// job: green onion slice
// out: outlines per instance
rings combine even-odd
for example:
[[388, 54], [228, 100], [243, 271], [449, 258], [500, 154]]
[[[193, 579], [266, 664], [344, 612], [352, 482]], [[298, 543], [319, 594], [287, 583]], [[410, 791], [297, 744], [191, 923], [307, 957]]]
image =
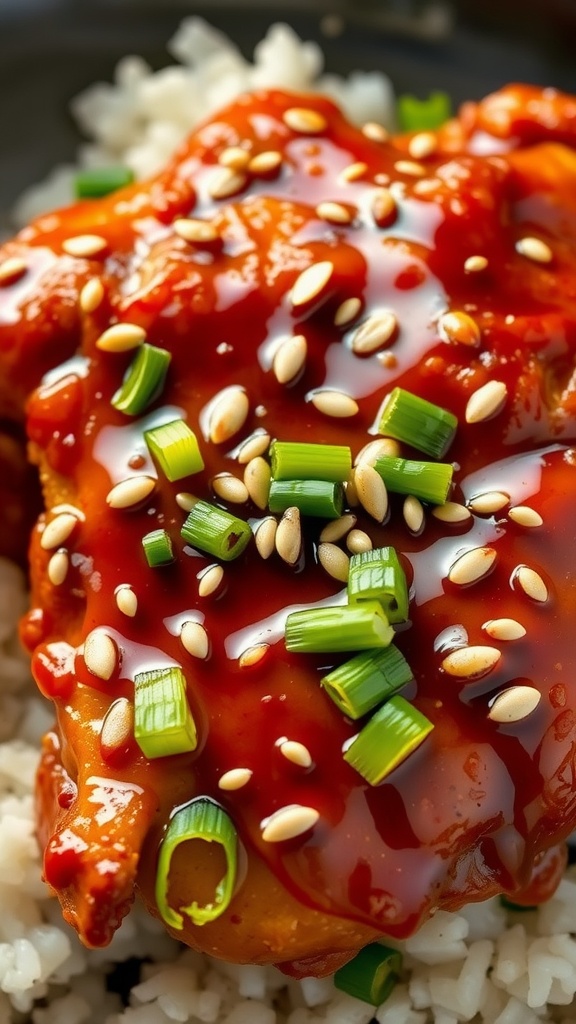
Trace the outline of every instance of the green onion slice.
[[347, 747], [344, 753], [344, 758], [370, 785], [377, 785], [415, 750], [433, 729], [433, 725], [421, 712], [399, 695], [391, 697], [373, 716]]
[[134, 175], [131, 169], [125, 166], [110, 166], [106, 167], [89, 168], [79, 172], [76, 176], [74, 184], [75, 194], [78, 199], [89, 198], [100, 198], [128, 185], [134, 181]]
[[379, 600], [388, 619], [391, 623], [405, 622], [408, 617], [408, 588], [405, 574], [394, 548], [388, 546], [351, 555], [348, 584], [348, 596], [350, 603], [368, 600]]
[[268, 504], [271, 512], [281, 514], [288, 508], [294, 506], [298, 508], [303, 515], [333, 519], [338, 518], [342, 512], [344, 494], [342, 484], [323, 480], [278, 480], [272, 479], [270, 486]]
[[350, 476], [352, 465], [351, 449], [347, 446], [275, 441], [270, 448], [272, 475], [275, 480], [287, 480], [298, 479], [343, 482]]
[[419, 131], [436, 129], [446, 122], [452, 115], [452, 106], [450, 97], [446, 92], [440, 91], [431, 92], [427, 99], [422, 100], [410, 94], [399, 95], [397, 101], [397, 116], [400, 131]]
[[402, 956], [400, 952], [379, 943], [373, 943], [363, 948], [348, 964], [335, 972], [334, 983], [336, 988], [356, 998], [375, 1006], [381, 1005], [390, 995], [397, 982], [402, 966]]
[[172, 355], [167, 351], [144, 342], [138, 349], [134, 358], [127, 370], [122, 385], [110, 400], [113, 407], [127, 415], [135, 416], [141, 414], [161, 393]]
[[170, 535], [163, 529], [159, 529], [146, 534], [142, 539], [142, 544], [145, 556], [149, 566], [153, 568], [169, 564], [174, 561], [174, 557]]
[[177, 419], [170, 422], [151, 429], [144, 432], [145, 441], [150, 451], [168, 480], [172, 482], [202, 471], [205, 466], [199, 448], [197, 437], [184, 420]]
[[[233, 895], [237, 873], [237, 853], [238, 843], [236, 830], [229, 816], [221, 806], [207, 797], [198, 797], [175, 810], [161, 844], [156, 877], [155, 897], [158, 908], [165, 923], [176, 930], [183, 930], [183, 914], [187, 915], [195, 925], [201, 926], [218, 918], [228, 908]], [[173, 853], [180, 844], [190, 840], [199, 840], [219, 843], [223, 848], [226, 859], [227, 872], [216, 886], [213, 901], [205, 906], [199, 906], [197, 902], [179, 908], [180, 913], [168, 904], [169, 871]]]
[[195, 723], [187, 701], [186, 680], [180, 667], [174, 666], [166, 668], [154, 669], [136, 674], [134, 679], [135, 691], [135, 716], [134, 733], [137, 743], [145, 757], [152, 759], [193, 751], [198, 743]]
[[454, 468], [450, 463], [436, 463], [402, 459], [391, 456], [381, 456], [376, 462], [374, 467], [383, 479], [387, 489], [391, 492], [411, 495], [433, 504], [444, 504], [447, 499], [451, 487]]
[[288, 651], [300, 653], [352, 651], [386, 647], [391, 643], [394, 633], [379, 603], [367, 601], [356, 605], [307, 609], [289, 614], [286, 621], [285, 634], [286, 647]]
[[413, 673], [403, 655], [395, 645], [391, 644], [384, 649], [362, 652], [333, 670], [321, 680], [321, 685], [333, 701], [346, 716], [356, 720], [393, 695], [413, 678]]
[[193, 506], [181, 530], [181, 535], [186, 542], [199, 549], [225, 561], [233, 560], [240, 555], [247, 545], [252, 535], [249, 524], [214, 505], [198, 499]]
[[400, 440], [434, 458], [442, 458], [448, 450], [454, 438], [458, 423], [457, 417], [450, 412], [428, 401], [401, 388], [397, 387], [392, 390], [383, 403], [378, 429], [381, 434]]

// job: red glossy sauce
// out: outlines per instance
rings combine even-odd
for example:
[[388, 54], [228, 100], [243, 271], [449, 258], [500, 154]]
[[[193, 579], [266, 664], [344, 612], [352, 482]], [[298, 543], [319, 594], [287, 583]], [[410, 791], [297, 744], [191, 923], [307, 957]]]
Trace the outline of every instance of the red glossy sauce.
[[[87, 514], [68, 544], [70, 565], [64, 584], [52, 586], [46, 576], [50, 553], [40, 549], [41, 523], [33, 541], [33, 598], [37, 606], [23, 625], [39, 686], [55, 700], [59, 731], [47, 739], [39, 783], [40, 831], [48, 845], [45, 872], [86, 942], [105, 942], [128, 905], [141, 842], [140, 882], [150, 903], [158, 845], [173, 808], [199, 794], [212, 796], [227, 808], [251, 857], [259, 856], [300, 903], [393, 935], [407, 935], [435, 905], [448, 909], [504, 891], [518, 894], [529, 885], [535, 858], [566, 836], [576, 823], [574, 672], [576, 565], [573, 518], [576, 426], [573, 377], [576, 346], [576, 156], [530, 119], [529, 148], [507, 133], [509, 152], [484, 156], [487, 107], [443, 133], [420, 178], [397, 172], [408, 145], [370, 142], [318, 97], [304, 102], [327, 116], [328, 128], [311, 139], [287, 128], [281, 117], [295, 98], [275, 93], [245, 98], [197, 134], [158, 181], [42, 219], [12, 245], [49, 269], [21, 281], [15, 307], [6, 288], [0, 298], [0, 349], [16, 336], [28, 382], [78, 349], [84, 358], [52, 376], [28, 401], [28, 431], [53, 479], [48, 504], [69, 499]], [[305, 522], [303, 557], [294, 569], [275, 555], [263, 562], [253, 544], [225, 569], [224, 587], [212, 597], [198, 597], [198, 574], [215, 560], [185, 547], [179, 533], [185, 517], [174, 498], [183, 489], [214, 501], [210, 478], [221, 471], [243, 474], [233, 454], [239, 441], [262, 427], [274, 438], [349, 444], [355, 456], [369, 439], [384, 395], [397, 384], [453, 411], [461, 424], [447, 458], [457, 464], [453, 501], [465, 501], [484, 491], [503, 490], [511, 501], [496, 515], [474, 515], [462, 525], [447, 525], [427, 514], [423, 533], [413, 537], [402, 518], [402, 498], [392, 496], [389, 520], [381, 527], [357, 507], [358, 527], [401, 552], [414, 580], [409, 623], [395, 638], [415, 673], [406, 695], [436, 726], [423, 745], [378, 787], [371, 787], [342, 759], [342, 746], [359, 728], [340, 715], [318, 684], [335, 659], [287, 654], [282, 628], [286, 608], [321, 601], [343, 588], [317, 565], [318, 521]], [[131, 698], [136, 671], [174, 663], [183, 667], [200, 739], [194, 754], [146, 762], [133, 741], [115, 764], [102, 757], [98, 736], [106, 709], [120, 696]], [[173, 352], [166, 388], [150, 412], [134, 421], [109, 404], [132, 355], [101, 353], [94, 341], [116, 319], [142, 325], [150, 342]], [[206, 473], [173, 485], [157, 474], [141, 435], [144, 427], [182, 412], [200, 438]], [[255, 177], [231, 199], [213, 200], [209, 191], [219, 151], [248, 139], [251, 154], [276, 149], [284, 156], [281, 171], [273, 180]], [[201, 437], [205, 406], [223, 387], [240, 385], [247, 392], [251, 409], [241, 432], [218, 446]], [[306, 835], [278, 845], [262, 841], [261, 821], [282, 806], [300, 803], [320, 811], [319, 823]], [[393, 309], [400, 325], [386, 356], [357, 357], [349, 347], [356, 327], [377, 309]], [[452, 679], [440, 667], [445, 655], [461, 644], [497, 646], [503, 654], [495, 670], [471, 681]], [[502, 726], [487, 718], [491, 699], [518, 682], [541, 690], [541, 703], [525, 720]], [[106, 683], [86, 671], [80, 645], [95, 625], [105, 628], [121, 652], [116, 674]], [[271, 367], [274, 342], [294, 332], [308, 339], [305, 373], [288, 386], [278, 384]], [[450, 566], [461, 551], [487, 544], [498, 553], [490, 576], [463, 589], [445, 579]], [[114, 484], [140, 471], [159, 477], [153, 495], [136, 511], [111, 510], [104, 499]], [[326, 259], [335, 265], [328, 291], [295, 314], [288, 295], [301, 270]], [[469, 395], [492, 378], [507, 384], [505, 408], [484, 423], [465, 424]], [[467, 312], [482, 331], [477, 347], [442, 341], [436, 321], [447, 309]], [[170, 532], [178, 558], [173, 566], [151, 570], [143, 558], [141, 536], [161, 526]], [[194, 246], [174, 235], [173, 219], [191, 215], [213, 221], [223, 241], [217, 246]], [[318, 388], [341, 389], [358, 402], [358, 414], [348, 419], [331, 418], [314, 409], [309, 396]], [[178, 628], [189, 617], [204, 623], [212, 646], [207, 661], [196, 661], [182, 649]], [[107, 253], [89, 262], [62, 255], [63, 240], [89, 231], [107, 239]], [[390, 180], [399, 212], [387, 227], [376, 227], [369, 206], [376, 186]], [[549, 588], [543, 605], [519, 591], [513, 574], [520, 564], [536, 569]], [[498, 617], [514, 617], [527, 628], [524, 639], [491, 641], [482, 624]], [[102, 276], [107, 297], [89, 316], [78, 312], [78, 290], [93, 276]], [[545, 266], [515, 252], [515, 242], [527, 235], [548, 241], [554, 256]], [[313, 211], [325, 199], [345, 204], [355, 217], [351, 225], [331, 225]], [[283, 758], [277, 741], [283, 737], [306, 744], [314, 764], [306, 770]], [[238, 766], [254, 772], [245, 788], [228, 794], [217, 787], [221, 774]], [[510, 521], [507, 508], [521, 504], [540, 512], [544, 525], [531, 530]], [[363, 309], [348, 328], [334, 327], [334, 314], [345, 298], [360, 297]], [[128, 619], [116, 606], [114, 594], [120, 584], [130, 584], [138, 597], [138, 614]], [[261, 641], [271, 645], [262, 663], [241, 669], [238, 655]], [[540, 871], [540, 899], [554, 890], [562, 867]], [[367, 168], [357, 181], [343, 181], [342, 170], [361, 160]], [[483, 272], [465, 272], [464, 261], [475, 254], [488, 258]], [[255, 505], [227, 507], [250, 521], [264, 516]], [[60, 642], [79, 648], [71, 676]], [[573, 119], [559, 131], [563, 142], [575, 140]], [[186, 941], [203, 944], [198, 928]]]

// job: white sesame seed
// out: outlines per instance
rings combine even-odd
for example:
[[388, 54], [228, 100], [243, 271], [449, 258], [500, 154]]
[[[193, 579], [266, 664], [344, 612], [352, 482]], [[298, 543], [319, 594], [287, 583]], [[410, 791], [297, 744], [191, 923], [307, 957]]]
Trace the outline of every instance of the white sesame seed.
[[214, 444], [219, 444], [228, 440], [242, 428], [247, 418], [249, 411], [249, 399], [243, 388], [234, 386], [224, 389], [215, 399], [210, 416], [209, 427], [209, 438]]
[[383, 143], [387, 142], [389, 139], [389, 133], [385, 127], [376, 122], [366, 122], [361, 128], [363, 135], [373, 141]]
[[204, 626], [199, 622], [191, 620], [187, 620], [182, 625], [180, 632], [180, 640], [185, 650], [192, 656], [200, 660], [204, 660], [208, 657], [210, 649], [210, 644], [208, 634]]
[[311, 402], [318, 411], [327, 416], [334, 418], [348, 418], [354, 416], [358, 413], [359, 409], [358, 405], [354, 399], [342, 392], [338, 391], [325, 389], [314, 392], [311, 396]]
[[500, 381], [490, 380], [484, 385], [477, 389], [470, 397], [467, 404], [465, 416], [466, 422], [470, 424], [482, 422], [494, 416], [502, 409], [508, 393], [506, 384]]
[[117, 649], [113, 639], [103, 630], [98, 628], [91, 631], [85, 638], [83, 655], [86, 667], [91, 674], [105, 681], [109, 680], [116, 670], [117, 660]]
[[371, 200], [370, 209], [375, 222], [378, 227], [385, 227], [390, 225], [396, 219], [397, 213], [397, 204], [391, 191], [387, 188], [382, 187], [374, 191]]
[[347, 513], [332, 521], [325, 525], [320, 534], [320, 541], [323, 543], [333, 543], [341, 539], [356, 525], [357, 518], [354, 514]]
[[248, 464], [252, 459], [262, 455], [269, 449], [271, 439], [269, 434], [265, 431], [258, 430], [243, 441], [238, 448], [237, 457], [237, 461], [241, 464]]
[[465, 552], [457, 558], [450, 568], [448, 578], [452, 583], [463, 586], [476, 582], [481, 579], [493, 568], [498, 553], [491, 547], [476, 547]]
[[388, 509], [388, 495], [384, 482], [373, 466], [362, 462], [354, 471], [354, 484], [359, 502], [368, 514], [378, 522], [384, 522]]
[[499, 511], [509, 504], [510, 496], [504, 492], [498, 491], [488, 491], [473, 497], [468, 503], [469, 508], [476, 514], [483, 515], [491, 515]]
[[141, 345], [146, 340], [146, 331], [140, 326], [130, 323], [119, 323], [110, 327], [102, 333], [96, 341], [96, 347], [101, 350], [107, 352], [118, 353], [131, 350]]
[[479, 255], [472, 255], [465, 260], [464, 267], [465, 272], [470, 273], [476, 273], [484, 271], [488, 265], [488, 260], [485, 256]]
[[179, 218], [173, 222], [173, 228], [176, 234], [184, 240], [191, 243], [206, 244], [212, 244], [220, 238], [219, 232], [212, 223], [200, 219], [192, 218]]
[[352, 297], [343, 301], [338, 308], [334, 316], [334, 325], [338, 327], [344, 327], [356, 319], [362, 307], [362, 302], [360, 298], [356, 297]]
[[510, 618], [500, 618], [486, 621], [482, 627], [491, 638], [501, 641], [509, 641], [521, 638], [526, 635], [526, 629], [521, 623], [514, 619]]
[[358, 554], [367, 551], [372, 550], [373, 546], [372, 540], [366, 532], [358, 529], [351, 530], [346, 539], [346, 545], [349, 551], [353, 554]]
[[62, 243], [62, 249], [70, 256], [81, 258], [90, 258], [102, 254], [108, 246], [107, 240], [99, 235], [91, 234], [86, 234], [67, 238]]
[[298, 334], [285, 339], [277, 349], [273, 361], [273, 373], [280, 384], [286, 384], [294, 380], [302, 371], [305, 365], [307, 354], [307, 342], [304, 335]]
[[442, 668], [448, 675], [459, 678], [468, 678], [479, 677], [486, 674], [493, 669], [501, 657], [501, 652], [494, 647], [478, 645], [455, 650], [445, 657], [442, 663]]
[[531, 236], [527, 236], [518, 240], [515, 246], [517, 253], [532, 261], [543, 264], [547, 264], [551, 262], [553, 258], [553, 253], [550, 247], [542, 240]]
[[419, 499], [412, 495], [405, 496], [403, 504], [403, 518], [409, 530], [415, 534], [419, 534], [424, 527], [425, 519], [425, 515], [423, 506]]
[[223, 773], [218, 782], [219, 788], [225, 791], [234, 791], [242, 788], [249, 782], [253, 774], [251, 769], [239, 767]]
[[125, 584], [118, 587], [115, 592], [115, 597], [117, 606], [120, 612], [126, 616], [132, 618], [136, 615], [138, 607], [138, 599], [136, 594], [130, 586]]
[[87, 281], [80, 291], [79, 300], [79, 305], [82, 312], [89, 314], [93, 313], [100, 305], [103, 300], [105, 292], [103, 284], [100, 278], [96, 277]]
[[410, 156], [416, 160], [424, 159], [433, 154], [437, 148], [437, 140], [435, 135], [430, 132], [420, 132], [412, 137], [409, 143], [408, 148]]
[[223, 473], [213, 477], [211, 483], [214, 493], [223, 500], [235, 504], [242, 504], [247, 502], [249, 498], [248, 490], [244, 482], [230, 473]]
[[317, 552], [319, 562], [327, 573], [333, 578], [342, 582], [347, 582], [349, 573], [350, 560], [347, 554], [335, 544], [326, 542], [319, 544]]
[[239, 668], [250, 668], [260, 663], [269, 651], [270, 649], [268, 644], [263, 643], [249, 647], [241, 653], [238, 659]]
[[488, 715], [491, 720], [503, 724], [517, 722], [529, 716], [537, 707], [541, 699], [541, 692], [532, 686], [518, 685], [509, 688], [501, 692], [492, 703]]
[[262, 520], [256, 528], [255, 537], [255, 542], [259, 555], [264, 559], [269, 558], [275, 549], [275, 539], [278, 525], [276, 519], [272, 516], [268, 516]]
[[340, 173], [340, 181], [345, 182], [352, 183], [364, 177], [368, 170], [368, 165], [362, 161], [358, 161], [347, 166]]
[[509, 510], [508, 515], [513, 522], [524, 527], [531, 528], [539, 527], [543, 525], [543, 517], [535, 510], [528, 506], [515, 506]]
[[280, 754], [290, 762], [302, 767], [307, 768], [312, 765], [312, 758], [309, 749], [301, 742], [290, 740], [284, 740], [279, 746]]
[[365, 355], [370, 354], [390, 343], [394, 336], [398, 326], [395, 314], [391, 311], [384, 310], [373, 314], [358, 327], [353, 336], [351, 343], [352, 351], [358, 355]]
[[250, 161], [250, 155], [247, 150], [239, 146], [231, 146], [224, 149], [218, 156], [218, 163], [223, 166], [242, 171], [247, 167]]
[[217, 200], [229, 198], [239, 193], [246, 187], [248, 180], [246, 174], [227, 167], [218, 166], [212, 174], [208, 187], [208, 191], [211, 198]]
[[470, 315], [462, 311], [449, 311], [440, 317], [438, 323], [438, 329], [441, 338], [451, 343], [460, 344], [472, 347], [476, 347], [480, 344], [481, 338], [481, 333], [477, 323]]
[[151, 495], [156, 485], [156, 480], [145, 475], [131, 477], [116, 484], [109, 492], [106, 497], [106, 502], [111, 508], [118, 509], [130, 509], [142, 502]]
[[62, 513], [69, 513], [73, 515], [81, 522], [86, 522], [86, 515], [77, 507], [69, 503], [64, 502], [51, 507], [50, 511], [53, 516], [59, 515]]
[[326, 289], [333, 275], [334, 266], [331, 261], [325, 260], [311, 265], [298, 276], [292, 288], [291, 295], [291, 301], [294, 308], [306, 305], [320, 296]]
[[423, 177], [426, 173], [426, 169], [422, 164], [415, 161], [403, 160], [399, 160], [393, 165], [397, 173], [412, 177]]
[[199, 579], [198, 593], [200, 597], [208, 597], [218, 590], [221, 585], [224, 578], [224, 571], [223, 567], [217, 564], [213, 564], [200, 574]]
[[78, 517], [71, 513], [65, 512], [59, 514], [47, 524], [41, 536], [40, 545], [43, 550], [50, 550], [61, 547], [68, 539], [74, 530], [78, 522]]
[[340, 203], [329, 201], [324, 201], [316, 206], [316, 215], [321, 219], [334, 224], [348, 225], [352, 222], [353, 216], [349, 209]]
[[296, 804], [292, 804], [281, 808], [261, 822], [262, 838], [265, 842], [281, 842], [293, 838], [306, 832], [316, 824], [319, 819], [319, 812], [312, 808]]
[[249, 172], [255, 176], [264, 177], [270, 176], [278, 172], [283, 162], [282, 153], [273, 150], [259, 153], [252, 157], [248, 165]]
[[180, 492], [176, 494], [175, 500], [178, 506], [185, 512], [190, 512], [198, 500], [195, 496], [188, 492]]
[[0, 287], [10, 285], [15, 283], [23, 277], [27, 270], [27, 265], [23, 259], [19, 257], [9, 257], [0, 264]]
[[255, 456], [246, 466], [244, 472], [244, 483], [250, 498], [256, 506], [262, 510], [267, 509], [270, 488], [271, 472], [270, 466], [262, 456]]
[[546, 602], [548, 598], [548, 590], [546, 585], [540, 574], [533, 569], [525, 565], [522, 565], [517, 567], [512, 575], [512, 580], [517, 581], [519, 586], [526, 596], [537, 602], [542, 603]]
[[55, 552], [50, 559], [47, 568], [48, 579], [53, 586], [59, 586], [63, 584], [68, 573], [69, 567], [69, 556], [64, 548]]
[[471, 518], [471, 514], [470, 510], [461, 504], [454, 502], [445, 502], [443, 505], [435, 506], [432, 510], [432, 515], [437, 519], [446, 523], [461, 523]]
[[285, 511], [277, 527], [275, 535], [275, 546], [278, 553], [284, 562], [290, 565], [294, 565], [298, 560], [301, 552], [302, 542], [300, 519], [300, 512], [297, 507], [292, 506]]
[[109, 708], [103, 720], [100, 735], [100, 745], [103, 756], [109, 755], [125, 747], [129, 742], [133, 734], [134, 722], [134, 708], [130, 701], [124, 696], [114, 701]]
[[401, 453], [401, 448], [399, 443], [396, 439], [390, 438], [379, 438], [367, 443], [359, 452], [354, 461], [354, 465], [358, 466], [362, 464], [374, 465], [379, 458], [386, 456], [399, 457]]
[[318, 134], [324, 132], [327, 127], [327, 122], [325, 117], [319, 112], [309, 108], [293, 107], [286, 110], [283, 115], [283, 121], [290, 129], [301, 134]]

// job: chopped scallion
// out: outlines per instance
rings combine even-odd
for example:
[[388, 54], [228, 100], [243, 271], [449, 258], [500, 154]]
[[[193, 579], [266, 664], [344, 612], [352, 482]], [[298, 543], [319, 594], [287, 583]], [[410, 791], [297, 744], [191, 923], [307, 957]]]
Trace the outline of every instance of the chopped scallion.
[[450, 97], [446, 92], [440, 91], [431, 92], [427, 99], [422, 100], [410, 94], [402, 94], [397, 97], [397, 117], [400, 130], [408, 132], [430, 130], [436, 129], [446, 122], [452, 115], [452, 106]]
[[347, 747], [344, 753], [344, 758], [370, 785], [377, 785], [415, 750], [433, 729], [433, 724], [411, 704], [399, 695], [391, 697], [373, 716]]
[[275, 480], [320, 480], [338, 482], [345, 482], [350, 475], [352, 467], [351, 449], [347, 446], [275, 441], [272, 445], [270, 451], [272, 475]]
[[404, 656], [394, 644], [382, 649], [363, 652], [334, 669], [321, 680], [321, 685], [333, 701], [346, 716], [356, 720], [393, 695], [412, 679], [413, 674]]
[[350, 560], [348, 586], [348, 596], [351, 603], [367, 600], [379, 600], [388, 619], [391, 623], [405, 622], [408, 617], [408, 588], [405, 574], [394, 548], [387, 546], [354, 554]]
[[177, 665], [168, 668], [154, 669], [136, 674], [134, 679], [135, 691], [135, 706], [134, 735], [139, 747], [147, 758], [152, 759], [193, 751], [197, 743], [196, 726], [188, 704], [186, 689], [186, 681], [182, 671]]
[[385, 647], [392, 642], [394, 633], [379, 603], [367, 601], [360, 604], [335, 607], [324, 607], [307, 609], [289, 614], [286, 621], [285, 634], [286, 647], [288, 651], [302, 653], [351, 651]]
[[81, 171], [76, 175], [74, 186], [77, 199], [92, 198], [101, 198], [130, 184], [134, 181], [134, 175], [131, 169], [125, 166], [92, 167]]
[[196, 436], [184, 420], [177, 419], [168, 423], [158, 426], [144, 432], [145, 441], [151, 453], [169, 481], [173, 482], [182, 478], [199, 472], [204, 468], [204, 464]]
[[[181, 932], [184, 922], [182, 914], [186, 914], [196, 926], [201, 926], [216, 919], [229, 907], [234, 891], [237, 873], [237, 854], [238, 842], [236, 830], [229, 816], [221, 806], [207, 797], [198, 797], [178, 808], [171, 818], [161, 844], [156, 877], [155, 897], [160, 914], [167, 925]], [[219, 843], [223, 848], [226, 860], [226, 873], [216, 886], [213, 901], [203, 906], [194, 901], [189, 906], [180, 906], [177, 911], [169, 905], [169, 876], [172, 857], [177, 847], [183, 843], [196, 840]]]
[[169, 564], [174, 560], [174, 557], [170, 535], [163, 529], [159, 529], [146, 534], [142, 539], [142, 543], [145, 556], [149, 566], [153, 568]]
[[378, 429], [381, 434], [402, 441], [434, 458], [442, 458], [448, 450], [454, 438], [458, 423], [457, 417], [450, 412], [404, 389], [397, 387], [392, 390], [385, 400], [381, 410], [381, 415]]
[[445, 504], [452, 483], [453, 471], [452, 463], [436, 463], [402, 459], [391, 456], [383, 456], [376, 460], [375, 468], [382, 478], [387, 488], [391, 492], [412, 495], [422, 500], [435, 504]]
[[347, 964], [335, 972], [334, 983], [337, 989], [374, 1006], [379, 1006], [389, 997], [398, 979], [402, 965], [402, 956], [400, 952], [379, 943], [372, 943], [365, 947]]
[[268, 502], [270, 511], [276, 514], [281, 514], [288, 508], [294, 506], [298, 508], [303, 515], [319, 517], [327, 519], [335, 519], [341, 515], [343, 506], [343, 489], [342, 484], [323, 480], [300, 479], [294, 480], [278, 480], [272, 479], [270, 486]]
[[119, 411], [132, 416], [140, 415], [161, 393], [171, 358], [171, 354], [165, 350], [149, 344], [145, 342], [139, 347], [133, 360], [127, 370], [122, 384], [111, 400], [111, 404]]
[[234, 559], [240, 555], [247, 545], [252, 535], [249, 524], [216, 506], [198, 499], [193, 506], [181, 530], [182, 537], [189, 544], [220, 559], [227, 561]]

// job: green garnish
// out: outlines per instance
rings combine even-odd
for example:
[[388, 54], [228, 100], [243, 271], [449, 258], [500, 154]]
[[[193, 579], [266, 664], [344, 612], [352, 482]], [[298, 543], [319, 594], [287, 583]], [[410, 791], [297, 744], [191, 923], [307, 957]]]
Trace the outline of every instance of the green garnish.
[[158, 529], [145, 535], [142, 539], [142, 544], [145, 556], [149, 566], [153, 568], [169, 564], [174, 560], [174, 557], [170, 535], [163, 529]]
[[320, 480], [338, 482], [344, 482], [350, 475], [352, 467], [351, 449], [347, 446], [275, 441], [270, 448], [272, 475], [275, 480]]
[[401, 388], [397, 387], [392, 390], [385, 400], [381, 410], [381, 416], [378, 428], [379, 433], [404, 442], [434, 458], [442, 458], [448, 450], [454, 438], [458, 423], [457, 417], [448, 411], [428, 401]]
[[214, 505], [198, 499], [193, 506], [181, 530], [182, 537], [189, 544], [220, 559], [227, 561], [234, 559], [242, 553], [252, 536], [249, 524]]
[[85, 169], [77, 173], [74, 183], [75, 194], [77, 199], [92, 198], [101, 198], [130, 184], [134, 181], [134, 175], [130, 168], [123, 166], [110, 166]]
[[331, 519], [338, 518], [342, 512], [344, 494], [342, 484], [323, 480], [300, 479], [294, 480], [280, 480], [272, 479], [270, 486], [268, 502], [270, 511], [276, 514], [281, 514], [288, 508], [294, 506], [298, 508], [303, 515]]
[[385, 647], [392, 641], [394, 633], [378, 602], [367, 601], [354, 606], [314, 608], [291, 613], [286, 620], [285, 637], [287, 651], [302, 653], [351, 651]]
[[413, 674], [405, 658], [398, 648], [391, 644], [383, 649], [363, 652], [333, 670], [321, 680], [321, 685], [333, 701], [346, 716], [356, 720], [394, 694], [413, 678]]
[[147, 758], [152, 759], [193, 751], [197, 743], [196, 726], [187, 701], [186, 681], [180, 666], [154, 669], [136, 674], [134, 680], [135, 691], [134, 702], [135, 719], [134, 724], [134, 735], [139, 747]]
[[168, 480], [172, 482], [199, 472], [204, 469], [204, 464], [196, 436], [184, 420], [178, 419], [143, 432], [147, 446]]
[[144, 342], [139, 347], [135, 356], [127, 370], [122, 384], [111, 399], [111, 404], [119, 411], [132, 416], [140, 415], [161, 393], [172, 355], [167, 351]]
[[[155, 896], [157, 905], [164, 922], [175, 930], [183, 930], [183, 914], [187, 915], [195, 925], [201, 926], [218, 918], [228, 907], [233, 896], [237, 872], [237, 834], [231, 819], [221, 806], [207, 797], [197, 797], [189, 803], [178, 808], [171, 818], [161, 844], [156, 877]], [[226, 860], [226, 873], [216, 886], [213, 901], [204, 906], [199, 906], [197, 902], [178, 908], [182, 913], [172, 908], [168, 902], [169, 875], [172, 856], [179, 844], [193, 840], [218, 843], [223, 847]]]
[[408, 607], [409, 603], [406, 577], [394, 548], [388, 546], [354, 554], [350, 560], [348, 587], [348, 596], [350, 603], [368, 600], [379, 600], [388, 619], [391, 623], [405, 622], [408, 617]]
[[344, 758], [370, 785], [377, 785], [415, 750], [433, 729], [433, 724], [420, 712], [401, 696], [392, 696], [373, 716], [347, 747], [344, 753]]
[[397, 101], [397, 117], [400, 130], [408, 132], [414, 131], [433, 130], [444, 124], [452, 115], [452, 106], [450, 97], [446, 92], [440, 91], [431, 92], [427, 99], [422, 100], [410, 94], [399, 95]]
[[390, 995], [397, 982], [402, 966], [402, 956], [400, 952], [379, 943], [372, 943], [365, 947], [347, 964], [334, 973], [334, 983], [336, 988], [356, 998], [375, 1006], [381, 1005]]
[[391, 456], [383, 456], [376, 460], [375, 468], [380, 475], [389, 491], [414, 496], [420, 499], [431, 503], [440, 505], [446, 502], [451, 485], [454, 470], [452, 464], [427, 462], [415, 460], [408, 460]]

